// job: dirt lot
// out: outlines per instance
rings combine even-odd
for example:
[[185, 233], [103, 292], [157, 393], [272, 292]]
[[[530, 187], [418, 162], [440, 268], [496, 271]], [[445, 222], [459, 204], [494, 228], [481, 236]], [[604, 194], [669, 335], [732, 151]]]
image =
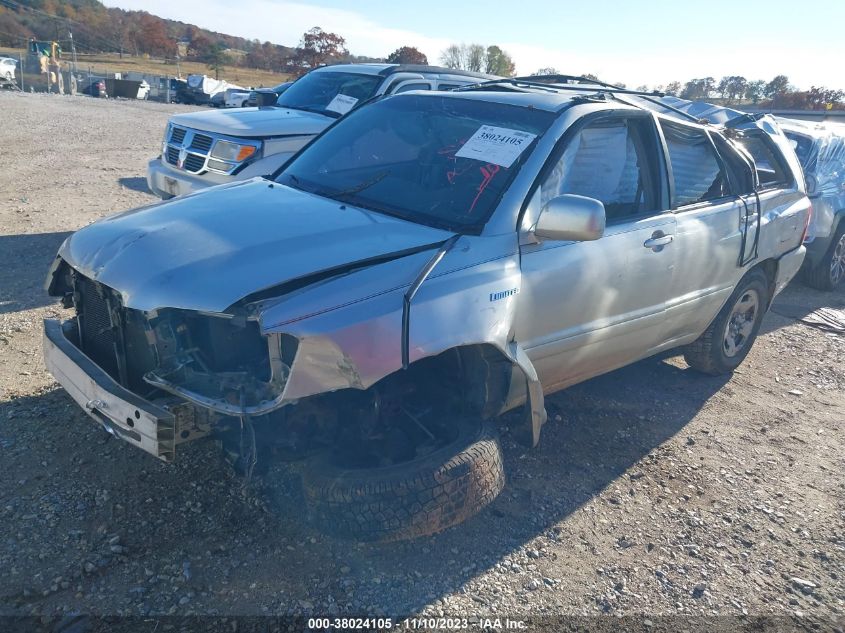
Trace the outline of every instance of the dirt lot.
[[304, 522], [293, 471], [277, 468], [247, 484], [233, 475], [210, 443], [188, 444], [171, 467], [102, 432], [78, 409], [42, 367], [40, 319], [63, 313], [41, 290], [46, 269], [67, 233], [109, 214], [153, 201], [143, 178], [146, 160], [157, 153], [166, 118], [180, 106], [39, 95], [0, 94], [2, 167], [0, 171], [0, 565], [0, 614], [340, 614], [449, 614], [462, 616], [641, 615], [775, 615], [794, 626], [817, 618], [826, 630], [843, 624], [845, 596], [845, 339], [802, 324], [795, 318], [822, 306], [845, 306], [843, 294], [825, 295], [794, 284], [779, 298], [749, 359], [730, 379], [695, 375], [679, 357], [651, 359], [549, 397], [550, 420], [538, 449], [525, 452], [504, 435], [508, 486], [493, 506], [469, 522], [435, 537], [383, 547], [330, 540]]

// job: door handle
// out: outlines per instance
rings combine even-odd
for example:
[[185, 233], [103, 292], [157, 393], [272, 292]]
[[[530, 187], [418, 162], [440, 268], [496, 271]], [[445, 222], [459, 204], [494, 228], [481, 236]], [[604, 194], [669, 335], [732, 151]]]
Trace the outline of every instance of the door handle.
[[659, 252], [666, 245], [670, 244], [674, 239], [673, 235], [669, 235], [665, 234], [661, 231], [655, 231], [651, 238], [647, 239], [643, 244], [644, 247], [654, 250], [655, 252]]

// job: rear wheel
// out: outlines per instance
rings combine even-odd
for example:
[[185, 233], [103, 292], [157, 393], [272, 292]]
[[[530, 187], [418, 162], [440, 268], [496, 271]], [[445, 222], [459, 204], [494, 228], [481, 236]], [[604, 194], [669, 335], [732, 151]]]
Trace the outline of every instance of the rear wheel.
[[687, 363], [696, 370], [713, 375], [730, 373], [740, 365], [749, 352], [758, 333], [768, 302], [768, 280], [761, 271], [751, 271], [740, 283], [715, 319], [704, 333], [684, 350], [684, 357]]
[[454, 435], [446, 443], [427, 455], [384, 467], [355, 467], [336, 451], [327, 452], [306, 462], [302, 472], [303, 487], [312, 520], [322, 529], [337, 536], [369, 541], [396, 541], [433, 534], [461, 522], [474, 515], [496, 498], [505, 484], [501, 451], [493, 424], [476, 418], [459, 418], [451, 426]]
[[805, 275], [805, 280], [810, 286], [823, 291], [831, 291], [841, 284], [845, 278], [845, 225], [840, 225], [827, 251], [815, 267], [809, 269]]

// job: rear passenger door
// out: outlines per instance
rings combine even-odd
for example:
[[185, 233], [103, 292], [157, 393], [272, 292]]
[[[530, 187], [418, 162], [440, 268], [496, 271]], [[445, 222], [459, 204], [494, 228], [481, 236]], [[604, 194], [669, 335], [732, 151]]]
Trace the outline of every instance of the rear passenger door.
[[668, 197], [664, 194], [662, 154], [654, 120], [649, 113], [626, 110], [584, 119], [571, 128], [541, 177], [539, 205], [561, 194], [578, 194], [603, 201], [608, 219], [604, 237], [592, 242], [545, 241], [522, 246], [522, 273], [521, 306], [533, 306], [533, 310], [518, 314], [516, 337], [527, 351], [546, 390], [559, 389], [649, 355], [662, 339], [663, 319], [675, 262], [675, 216], [667, 211]]
[[671, 296], [667, 304], [666, 348], [683, 338], [696, 337], [704, 331], [730, 295], [742, 274], [739, 264], [743, 238], [743, 217], [756, 213], [756, 198], [740, 198], [736, 189], [745, 178], [730, 167], [725, 148], [720, 155], [714, 137], [702, 126], [661, 119], [660, 124], [668, 157], [671, 207], [677, 218], [675, 241], [678, 257], [672, 280]]

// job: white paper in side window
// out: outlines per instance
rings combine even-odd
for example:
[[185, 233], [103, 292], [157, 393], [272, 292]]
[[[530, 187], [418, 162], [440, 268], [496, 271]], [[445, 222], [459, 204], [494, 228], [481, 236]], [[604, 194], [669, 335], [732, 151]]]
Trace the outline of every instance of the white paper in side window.
[[344, 114], [351, 110], [354, 107], [358, 100], [356, 98], [342, 94], [338, 94], [334, 98], [326, 107], [326, 110], [335, 112], [340, 114]]
[[483, 125], [476, 132], [456, 153], [456, 157], [470, 158], [508, 168], [530, 144], [537, 136], [534, 134], [512, 129]]

